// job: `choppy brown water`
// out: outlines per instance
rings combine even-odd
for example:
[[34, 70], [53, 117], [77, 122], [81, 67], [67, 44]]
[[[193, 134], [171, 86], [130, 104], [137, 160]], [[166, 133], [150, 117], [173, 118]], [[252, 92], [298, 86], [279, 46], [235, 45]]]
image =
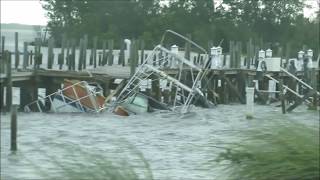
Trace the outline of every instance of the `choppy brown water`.
[[10, 127], [9, 114], [1, 114], [1, 179], [44, 179], [80, 175], [85, 179], [94, 179], [93, 174], [99, 176], [105, 167], [105, 162], [112, 162], [116, 168], [128, 168], [134, 170], [140, 178], [144, 180], [146, 172], [150, 169], [154, 179], [220, 179], [224, 176], [218, 164], [213, 160], [221, 150], [219, 144], [236, 141], [239, 137], [233, 137], [231, 132], [251, 128], [258, 124], [265, 123], [277, 119], [297, 121], [310, 126], [319, 126], [318, 113], [314, 111], [308, 111], [303, 105], [293, 113], [282, 115], [280, 109], [273, 106], [255, 106], [255, 120], [245, 120], [245, 105], [221, 105], [214, 109], [205, 109], [195, 108], [193, 115], [186, 118], [181, 118], [175, 115], [159, 112], [128, 117], [120, 117], [109, 113], [97, 114], [64, 114], [18, 113], [18, 151], [12, 154], [9, 149]]

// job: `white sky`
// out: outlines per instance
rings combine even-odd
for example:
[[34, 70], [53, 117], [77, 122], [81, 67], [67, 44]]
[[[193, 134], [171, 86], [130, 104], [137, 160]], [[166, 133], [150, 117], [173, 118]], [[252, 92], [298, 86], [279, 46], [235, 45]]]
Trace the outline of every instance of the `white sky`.
[[[16, 23], [34, 25], [46, 25], [48, 21], [47, 17], [45, 15], [45, 11], [42, 7], [40, 1], [41, 0], [0, 0], [1, 13], [0, 20], [1, 23]], [[315, 14], [314, 12], [319, 8], [317, 2], [318, 1], [320, 1], [320, 0], [304, 0], [309, 4], [313, 6], [313, 8], [311, 9], [305, 9], [304, 12], [305, 16], [309, 17]]]
[[45, 15], [45, 11], [42, 7], [39, 0], [0, 0], [1, 11], [1, 15], [0, 17], [1, 23], [17, 23], [21, 24], [38, 25], [46, 25], [48, 20]]

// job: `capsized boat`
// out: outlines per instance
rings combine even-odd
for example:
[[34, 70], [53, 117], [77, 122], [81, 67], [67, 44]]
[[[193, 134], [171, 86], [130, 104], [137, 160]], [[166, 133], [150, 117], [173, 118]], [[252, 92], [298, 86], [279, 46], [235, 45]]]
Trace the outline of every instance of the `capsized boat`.
[[86, 81], [70, 80], [65, 79], [63, 84], [63, 88], [54, 93], [47, 96], [39, 98], [38, 100], [30, 103], [25, 106], [25, 111], [32, 111], [30, 110], [41, 112], [46, 111], [47, 106], [46, 108], [43, 104], [43, 102], [47, 102], [49, 104], [51, 112], [99, 112], [105, 109], [105, 97], [103, 96], [102, 89], [98, 84], [90, 84]]

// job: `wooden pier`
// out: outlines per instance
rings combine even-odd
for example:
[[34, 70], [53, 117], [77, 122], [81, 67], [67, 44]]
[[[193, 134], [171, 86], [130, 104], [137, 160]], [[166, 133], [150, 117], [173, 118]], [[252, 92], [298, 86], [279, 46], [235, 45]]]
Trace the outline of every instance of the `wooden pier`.
[[[138, 67], [148, 55], [147, 50], [144, 49], [143, 41], [133, 40], [129, 49], [125, 50], [125, 45], [121, 42], [119, 50], [113, 50], [114, 44], [113, 40], [102, 41], [102, 50], [97, 50], [99, 40], [93, 37], [93, 45], [90, 54], [87, 50], [88, 46], [88, 38], [86, 35], [80, 40], [78, 48], [75, 40], [69, 40], [64, 36], [59, 53], [55, 55], [54, 46], [54, 39], [49, 39], [47, 51], [47, 57], [45, 60], [41, 48], [41, 42], [39, 38], [35, 40], [34, 52], [28, 50], [28, 43], [24, 43], [23, 53], [19, 52], [17, 39], [14, 53], [5, 50], [5, 38], [2, 36], [2, 44], [0, 56], [0, 83], [1, 87], [0, 92], [1, 100], [0, 105], [1, 111], [9, 111], [12, 104], [12, 87], [16, 87], [20, 88], [20, 111], [27, 104], [38, 99], [38, 88], [46, 88], [46, 94], [50, 94], [60, 89], [64, 79], [73, 79], [98, 83], [103, 87], [104, 95], [107, 96], [117, 87], [116, 79], [129, 79]], [[287, 73], [280, 71], [265, 71], [261, 77], [261, 72], [253, 68], [257, 60], [257, 54], [259, 49], [253, 47], [249, 40], [246, 56], [242, 56], [241, 42], [230, 42], [230, 52], [224, 54], [223, 63], [224, 68], [211, 68], [206, 75], [202, 83], [206, 88], [202, 90], [205, 94], [208, 100], [215, 104], [246, 103], [246, 97], [245, 87], [255, 87], [254, 80], [259, 83], [258, 88], [256, 88], [257, 102], [265, 104], [270, 100], [268, 86], [269, 80], [268, 76], [272, 77], [281, 81], [280, 85], [276, 85], [277, 92], [283, 92], [283, 85], [296, 89], [296, 82], [291, 80]], [[190, 51], [190, 45], [186, 44], [183, 54], [187, 58], [194, 63], [201, 63], [205, 54], [196, 54]], [[154, 98], [160, 100], [162, 95], [166, 102], [171, 92], [167, 90], [161, 91], [157, 81], [149, 91], [154, 94]], [[319, 66], [315, 69], [310, 69], [310, 73], [309, 80], [315, 91], [319, 91]], [[314, 100], [313, 104], [317, 106], [318, 96], [310, 92], [308, 97], [302, 97], [294, 102], [301, 104], [301, 101], [312, 96]], [[287, 97], [281, 93], [272, 98], [284, 100], [296, 99], [292, 94]], [[164, 71], [171, 76], [179, 72], [173, 68], [169, 68]], [[302, 71], [297, 71], [295, 75], [299, 78], [304, 79], [307, 73]], [[164, 55], [160, 54], [153, 57], [155, 63], [157, 58], [163, 58]], [[190, 75], [186, 74], [186, 79]], [[283, 103], [282, 108], [286, 105]], [[285, 66], [281, 63], [281, 67]]]

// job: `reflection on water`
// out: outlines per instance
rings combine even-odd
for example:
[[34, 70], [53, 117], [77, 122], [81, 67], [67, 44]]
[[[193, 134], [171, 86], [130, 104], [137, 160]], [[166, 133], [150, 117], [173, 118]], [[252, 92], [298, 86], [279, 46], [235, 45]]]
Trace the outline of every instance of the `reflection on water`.
[[102, 114], [62, 114], [18, 113], [18, 150], [15, 154], [9, 151], [10, 125], [9, 114], [1, 114], [1, 177], [5, 179], [56, 179], [62, 177], [72, 179], [104, 179], [108, 178], [130, 179], [217, 179], [223, 172], [215, 160], [216, 156], [222, 150], [219, 145], [237, 141], [239, 137], [235, 137], [232, 132], [245, 130], [254, 127], [259, 124], [266, 124], [276, 119], [295, 121], [312, 126], [319, 126], [318, 113], [314, 111], [309, 111], [304, 107], [299, 107], [294, 113], [282, 115], [280, 109], [272, 106], [259, 106], [255, 108], [256, 118], [252, 120], [245, 120], [245, 105], [221, 105], [214, 109], [195, 109], [195, 115], [182, 119], [177, 116], [159, 112], [128, 117], [121, 117], [106, 113]]

